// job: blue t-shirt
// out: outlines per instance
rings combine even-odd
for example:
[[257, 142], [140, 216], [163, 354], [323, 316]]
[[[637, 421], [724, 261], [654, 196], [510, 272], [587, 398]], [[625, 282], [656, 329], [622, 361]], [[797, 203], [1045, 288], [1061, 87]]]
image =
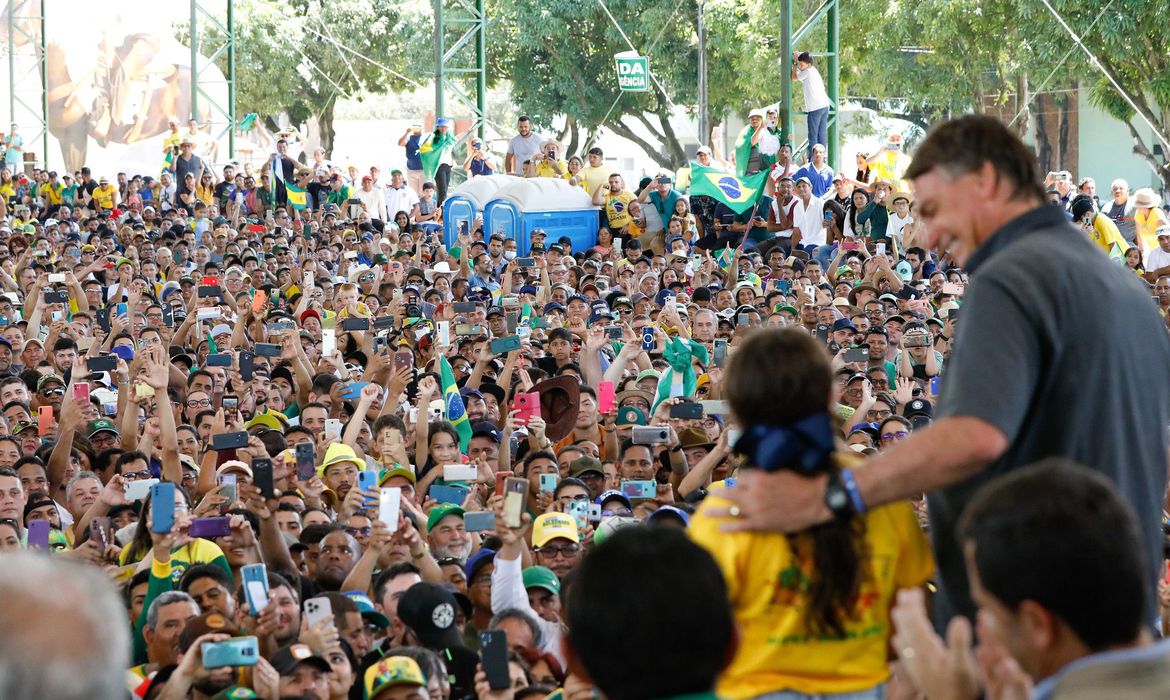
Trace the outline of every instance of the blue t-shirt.
[[486, 159], [472, 159], [470, 163], [470, 169], [472, 174], [476, 176], [487, 175], [492, 175], [494, 172], [489, 161]]
[[808, 163], [797, 171], [793, 176], [794, 181], [802, 177], [806, 177], [812, 182], [812, 193], [816, 196], [820, 197], [829, 192], [832, 187], [833, 178], [835, 174], [832, 168], [826, 164], [819, 173], [811, 163]]
[[423, 170], [423, 165], [419, 154], [420, 142], [420, 135], [416, 134], [412, 134], [406, 142], [405, 148], [407, 167], [410, 170]]

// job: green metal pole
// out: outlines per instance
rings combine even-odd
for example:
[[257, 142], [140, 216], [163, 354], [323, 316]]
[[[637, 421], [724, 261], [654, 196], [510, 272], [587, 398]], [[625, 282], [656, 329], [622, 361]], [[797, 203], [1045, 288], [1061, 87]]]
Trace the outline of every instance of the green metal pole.
[[228, 47], [227, 51], [228, 65], [228, 107], [230, 124], [228, 132], [229, 148], [229, 158], [235, 159], [235, 130], [237, 126], [236, 101], [235, 37], [234, 30], [234, 0], [227, 0], [226, 17], [226, 24]]
[[793, 48], [792, 35], [792, 0], [781, 0], [781, 80], [780, 115], [781, 121], [781, 143], [791, 142], [793, 138], [792, 95], [792, 84], [791, 69]]
[[835, 164], [839, 168], [844, 167], [838, 160], [840, 141], [839, 80], [840, 65], [839, 44], [839, 1], [834, 1], [827, 13], [828, 32], [827, 45], [829, 55], [827, 92], [831, 103], [829, 116], [827, 153], [829, 165]]
[[42, 121], [42, 162], [44, 169], [48, 169], [48, 148], [49, 142], [48, 119], [48, 87], [47, 62], [46, 5], [46, 0], [41, 0], [40, 7], [40, 32], [38, 46], [40, 61], [40, 66], [42, 87], [41, 91]]
[[476, 102], [479, 119], [478, 131], [480, 138], [486, 138], [487, 84], [486, 52], [487, 48], [487, 24], [485, 0], [477, 0], [476, 6], [477, 18], [479, 24], [476, 57], [477, 78], [476, 91]]
[[190, 38], [191, 104], [190, 119], [198, 119], [198, 92], [199, 86], [198, 49], [198, 33], [197, 0], [190, 0]]
[[8, 57], [9, 79], [10, 90], [9, 97], [9, 123], [15, 123], [16, 119], [15, 110], [16, 91], [14, 26], [15, 20], [14, 16], [16, 1], [14, 0], [8, 4], [7, 21], [8, 43]]
[[444, 61], [443, 20], [443, 0], [434, 0], [434, 20], [435, 34], [434, 38], [435, 60], [435, 120], [444, 116], [444, 91], [446, 79]]

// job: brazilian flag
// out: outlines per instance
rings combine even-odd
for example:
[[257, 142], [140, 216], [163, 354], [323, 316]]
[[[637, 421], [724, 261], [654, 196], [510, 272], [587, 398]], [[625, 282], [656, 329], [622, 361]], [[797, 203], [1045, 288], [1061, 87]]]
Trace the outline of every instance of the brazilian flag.
[[285, 182], [288, 203], [296, 210], [303, 210], [307, 208], [307, 191], [298, 187], [290, 182]]
[[456, 140], [452, 134], [440, 132], [436, 129], [419, 147], [419, 156], [423, 166], [424, 175], [427, 180], [433, 180], [445, 153], [455, 146]]
[[444, 397], [446, 419], [455, 427], [460, 439], [460, 451], [466, 454], [470, 439], [473, 433], [462, 398], [451, 368], [445, 356], [440, 356], [440, 371], [441, 385]]
[[739, 177], [732, 173], [712, 168], [705, 167], [696, 162], [691, 162], [692, 181], [690, 188], [690, 195], [704, 195], [712, 197], [740, 215], [755, 206], [763, 192], [767, 177], [767, 171], [744, 177]]

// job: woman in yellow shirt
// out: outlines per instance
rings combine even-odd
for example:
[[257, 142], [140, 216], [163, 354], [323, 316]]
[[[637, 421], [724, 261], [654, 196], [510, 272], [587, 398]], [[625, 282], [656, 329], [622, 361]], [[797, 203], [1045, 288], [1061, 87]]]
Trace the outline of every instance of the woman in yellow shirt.
[[215, 179], [212, 173], [205, 171], [202, 175], [196, 189], [196, 198], [205, 205], [210, 206], [214, 203], [215, 199], [214, 195]]
[[857, 493], [851, 469], [859, 460], [852, 452], [837, 451], [838, 426], [829, 413], [832, 378], [828, 355], [812, 337], [800, 331], [778, 328], [755, 331], [730, 359], [724, 382], [724, 395], [743, 434], [733, 448], [745, 457], [745, 468], [790, 469], [809, 475], [829, 474], [826, 502], [838, 517], [833, 521], [793, 535], [747, 532], [720, 532], [731, 502], [720, 495], [733, 486], [715, 487], [691, 522], [689, 534], [712, 554], [724, 573], [741, 640], [737, 653], [718, 681], [717, 695], [728, 700], [744, 700], [776, 693], [788, 698], [849, 696], [850, 700], [884, 699], [889, 670], [890, 611], [897, 590], [923, 585], [934, 569], [929, 547], [908, 502], [891, 504], [866, 511]]
[[1136, 226], [1136, 241], [1145, 256], [1158, 247], [1156, 231], [1159, 227], [1170, 223], [1161, 208], [1162, 201], [1160, 196], [1150, 188], [1142, 188], [1134, 192], [1134, 218]]

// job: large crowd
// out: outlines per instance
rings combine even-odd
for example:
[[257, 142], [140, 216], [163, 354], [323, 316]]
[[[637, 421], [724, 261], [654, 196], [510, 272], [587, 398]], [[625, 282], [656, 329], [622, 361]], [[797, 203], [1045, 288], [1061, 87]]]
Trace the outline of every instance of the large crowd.
[[[1100, 199], [1092, 177], [1036, 173], [1031, 154], [1005, 130], [976, 117], [945, 124], [910, 155], [898, 133], [842, 171], [830, 168], [822, 142], [795, 156], [768, 108], [755, 111], [727, 155], [700, 147], [691, 166], [628, 183], [597, 147], [567, 158], [524, 117], [501, 159], [472, 137], [460, 166], [449, 121], [403, 134], [407, 171], [338, 167], [319, 149], [300, 162], [283, 139], [266, 162], [210, 165], [198, 153], [199, 140], [172, 127], [159, 173], [60, 173], [23, 166], [15, 139], [0, 178], [0, 497], [0, 695], [15, 698], [272, 698], [438, 700], [757, 698], [1167, 697], [1101, 691], [1141, 681], [1144, 660], [1163, 661], [1157, 681], [1168, 687], [1164, 645], [1150, 645], [1170, 607], [1162, 529], [1167, 424], [1165, 319], [1170, 306], [1170, 226], [1157, 193], [1118, 182]], [[599, 209], [596, 242], [587, 248], [533, 229], [530, 252], [477, 224], [448, 240], [441, 206], [461, 168], [466, 177], [554, 177], [584, 188]], [[763, 193], [745, 209], [697, 184], [697, 171], [764, 180]], [[816, 106], [820, 79], [806, 53], [792, 67]]]

